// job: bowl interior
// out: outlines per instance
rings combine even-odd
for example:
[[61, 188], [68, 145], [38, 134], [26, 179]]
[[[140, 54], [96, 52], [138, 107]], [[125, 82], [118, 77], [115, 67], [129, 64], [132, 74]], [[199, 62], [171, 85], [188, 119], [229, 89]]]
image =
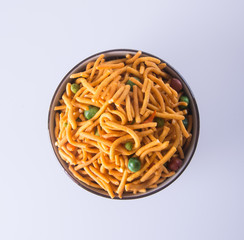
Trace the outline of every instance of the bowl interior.
[[[69, 77], [71, 74], [79, 72], [84, 70], [86, 66], [90, 61], [94, 61], [99, 55], [103, 53], [106, 59], [113, 59], [125, 57], [126, 54], [134, 54], [138, 51], [135, 50], [120, 49], [116, 50], [112, 50], [99, 53], [87, 58], [74, 67], [63, 79], [57, 88], [52, 99], [49, 111], [48, 124], [49, 133], [52, 146], [55, 154], [60, 163], [64, 169], [64, 170], [71, 178], [74, 181], [80, 186], [85, 189], [95, 194], [105, 197], [110, 198], [108, 194], [104, 190], [96, 189], [85, 184], [76, 179], [69, 170], [67, 165], [61, 158], [55, 145], [55, 137], [54, 133], [55, 125], [55, 113], [54, 109], [62, 95], [65, 90], [67, 82], [73, 82]], [[123, 199], [133, 199], [147, 196], [157, 192], [163, 189], [176, 180], [180, 176], [187, 166], [191, 160], [196, 148], [198, 140], [199, 132], [199, 115], [196, 101], [194, 97], [190, 88], [180, 74], [175, 70], [166, 62], [160, 58], [156, 57], [162, 61], [160, 62], [164, 62], [168, 65], [165, 70], [167, 72], [172, 76], [181, 80], [185, 94], [189, 97], [190, 101], [190, 110], [192, 114], [193, 118], [192, 139], [190, 144], [188, 148], [185, 153], [185, 158], [182, 166], [177, 172], [177, 173], [162, 183], [158, 185], [158, 187], [154, 189], [148, 189], [146, 193], [140, 193], [134, 194], [125, 192], [123, 195]], [[148, 53], [143, 52], [142, 56], [148, 56], [155, 57]], [[114, 199], [120, 199], [115, 197]]]

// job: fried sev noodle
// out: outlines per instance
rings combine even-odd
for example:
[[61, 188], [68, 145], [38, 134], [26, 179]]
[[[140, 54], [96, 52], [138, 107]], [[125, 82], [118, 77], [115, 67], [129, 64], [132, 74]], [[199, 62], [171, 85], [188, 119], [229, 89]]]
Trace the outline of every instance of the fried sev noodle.
[[[85, 70], [70, 76], [81, 88], [74, 94], [71, 90], [71, 83], [67, 83], [66, 88], [59, 105], [55, 107], [55, 131], [56, 143], [60, 156], [68, 165], [70, 172], [80, 181], [96, 189], [102, 189], [108, 193], [111, 198], [117, 197], [122, 198], [124, 192], [130, 192], [134, 194], [147, 191], [147, 189], [155, 188], [164, 181], [176, 173], [167, 169], [167, 163], [174, 155], [184, 159], [184, 152], [191, 139], [192, 123], [192, 116], [188, 115], [189, 124], [187, 130], [182, 122], [185, 118], [187, 111], [180, 111], [178, 107], [186, 103], [178, 101], [182, 92], [178, 93], [170, 87], [171, 76], [164, 71], [166, 64], [161, 62], [157, 58], [141, 56], [141, 50], [133, 56], [127, 54], [125, 58], [107, 61], [102, 53], [95, 62], [88, 63]], [[141, 162], [141, 169], [136, 172], [131, 172], [128, 167], [128, 161], [129, 157], [138, 157]], [[91, 105], [100, 109], [91, 119], [86, 120], [84, 113]], [[155, 116], [164, 119], [165, 123], [163, 127], [157, 128], [157, 122], [146, 122], [155, 111]], [[128, 140], [134, 144], [132, 150], [127, 150], [124, 145]], [[134, 84], [131, 88], [127, 83], [128, 79]]]

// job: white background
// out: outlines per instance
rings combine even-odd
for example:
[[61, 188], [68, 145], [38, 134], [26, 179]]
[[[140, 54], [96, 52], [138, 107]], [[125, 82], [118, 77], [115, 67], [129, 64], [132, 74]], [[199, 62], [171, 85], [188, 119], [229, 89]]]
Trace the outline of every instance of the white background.
[[[243, 142], [244, 127], [243, 100], [244, 28], [243, 1], [124, 1], [92, 1], [1, 1], [0, 12], [0, 69], [1, 73], [0, 110], [0, 147], [1, 151], [0, 184], [0, 239], [6, 240], [53, 239], [134, 239], [222, 239], [244, 239], [243, 217], [244, 211], [244, 171]], [[166, 189], [152, 196], [140, 200], [122, 201], [104, 199], [83, 190], [70, 180], [59, 164], [51, 148], [47, 126], [48, 109], [54, 91], [65, 74], [75, 65], [83, 59], [97, 52], [116, 48], [131, 48], [149, 52], [166, 60], [181, 73], [191, 87], [198, 102], [201, 120], [201, 132], [198, 147], [193, 159], [189, 166], [179, 179]]]

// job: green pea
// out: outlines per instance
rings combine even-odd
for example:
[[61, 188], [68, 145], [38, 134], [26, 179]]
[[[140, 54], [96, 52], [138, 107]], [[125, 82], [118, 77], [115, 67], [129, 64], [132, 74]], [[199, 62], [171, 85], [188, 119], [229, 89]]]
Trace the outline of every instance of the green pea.
[[[133, 85], [137, 85], [135, 83], [130, 80], [128, 80], [126, 84], [126, 85], [130, 85], [130, 89], [132, 92], [133, 86]], [[136, 77], [134, 77], [136, 80], [140, 82], [140, 79]]]
[[187, 108], [189, 104], [189, 98], [187, 96], [183, 95], [180, 97], [180, 102], [186, 102], [187, 104], [187, 106], [180, 106], [181, 111], [182, 110]]
[[99, 129], [96, 129], [95, 134], [96, 136], [100, 136], [98, 130]]
[[64, 126], [67, 127], [68, 125], [67, 121], [66, 123], [65, 121]]
[[157, 127], [163, 127], [164, 125], [164, 119], [157, 117], [155, 117], [154, 119], [154, 123], [155, 121], [157, 123]]
[[90, 119], [95, 116], [95, 115], [99, 110], [99, 108], [95, 106], [89, 106], [89, 110], [85, 110], [84, 113], [85, 118], [89, 120]]
[[74, 83], [71, 85], [71, 90], [74, 94], [77, 93], [80, 88], [80, 86], [78, 84]]
[[186, 129], [188, 125], [188, 121], [186, 117], [183, 121], [182, 119], [182, 121], [184, 125]]
[[130, 171], [135, 172], [139, 171], [141, 167], [141, 163], [139, 159], [135, 158], [130, 158], [128, 163], [128, 167]]
[[125, 144], [125, 148], [129, 151], [131, 151], [133, 147], [133, 143], [131, 142], [126, 142]]

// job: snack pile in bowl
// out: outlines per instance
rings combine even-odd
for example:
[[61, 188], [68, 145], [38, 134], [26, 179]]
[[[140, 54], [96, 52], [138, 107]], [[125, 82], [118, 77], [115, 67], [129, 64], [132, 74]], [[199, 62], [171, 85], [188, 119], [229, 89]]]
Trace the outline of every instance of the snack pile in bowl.
[[145, 192], [149, 189], [157, 188], [160, 183], [173, 176], [182, 166], [184, 159], [184, 154], [191, 141], [192, 121], [189, 105], [189, 99], [183, 91], [181, 80], [172, 77], [166, 70], [167, 65], [156, 58], [149, 56], [143, 56], [140, 50], [134, 55], [128, 54], [121, 58], [113, 60], [106, 60], [103, 53], [94, 61], [88, 63], [84, 71], [76, 73], [70, 75], [70, 82], [66, 84], [66, 89], [54, 110], [55, 114], [55, 130], [56, 146], [61, 157], [77, 180], [96, 189], [102, 189], [108, 193], [111, 198], [117, 196], [121, 199], [126, 191], [135, 194]]

